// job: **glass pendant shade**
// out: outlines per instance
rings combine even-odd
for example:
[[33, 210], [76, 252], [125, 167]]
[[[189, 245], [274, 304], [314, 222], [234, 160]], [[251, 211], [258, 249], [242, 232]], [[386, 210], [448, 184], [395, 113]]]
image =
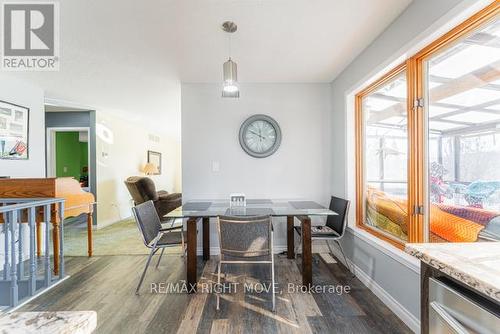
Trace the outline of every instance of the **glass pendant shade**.
[[223, 82], [222, 97], [226, 97], [239, 98], [239, 88], [237, 80], [237, 64], [229, 58], [223, 65]]

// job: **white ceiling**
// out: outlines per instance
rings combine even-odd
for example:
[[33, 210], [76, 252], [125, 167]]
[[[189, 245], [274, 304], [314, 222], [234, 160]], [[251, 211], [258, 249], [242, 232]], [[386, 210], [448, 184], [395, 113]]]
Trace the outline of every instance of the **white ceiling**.
[[11, 75], [29, 78], [44, 88], [48, 97], [125, 114], [132, 120], [144, 119], [143, 115], [154, 117], [157, 126], [175, 135], [180, 132], [180, 82], [220, 82], [222, 65], [228, 55], [228, 37], [219, 27], [224, 20], [234, 20], [238, 25], [238, 30], [233, 36], [232, 55], [239, 67], [239, 81], [244, 82], [330, 82], [404, 10], [411, 0], [147, 0], [73, 0], [61, 2], [61, 64], [59, 72], [17, 73]]
[[185, 82], [212, 82], [221, 80], [221, 65], [228, 57], [228, 36], [219, 27], [224, 20], [233, 20], [238, 26], [238, 30], [232, 37], [232, 57], [238, 64], [240, 82], [330, 82], [405, 9], [412, 0], [206, 0], [204, 1], [180, 1], [177, 6], [178, 38], [175, 43], [177, 50], [177, 67], [180, 78]]

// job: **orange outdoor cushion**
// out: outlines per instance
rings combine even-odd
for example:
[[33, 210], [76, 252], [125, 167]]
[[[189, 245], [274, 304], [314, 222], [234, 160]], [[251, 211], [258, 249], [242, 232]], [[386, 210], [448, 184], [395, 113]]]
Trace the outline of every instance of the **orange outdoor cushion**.
[[371, 187], [367, 188], [367, 201], [369, 206], [377, 212], [388, 218], [392, 222], [400, 226], [404, 233], [407, 234], [407, 223], [408, 219], [407, 210], [407, 201], [403, 199], [394, 197], [390, 197], [384, 192]]
[[[485, 227], [480, 224], [474, 222], [451, 214], [442, 210], [436, 204], [431, 204], [430, 213], [430, 232], [450, 242], [472, 242], [477, 241], [479, 233]], [[393, 222], [401, 226], [403, 231], [407, 232], [407, 200], [389, 196], [384, 192], [374, 188], [370, 187], [367, 190], [367, 204], [379, 213], [385, 216]]]
[[436, 205], [432, 204], [430, 212], [430, 231], [448, 241], [453, 242], [472, 242], [477, 241], [479, 233], [485, 227], [482, 225], [474, 222], [451, 214], [441, 210]]

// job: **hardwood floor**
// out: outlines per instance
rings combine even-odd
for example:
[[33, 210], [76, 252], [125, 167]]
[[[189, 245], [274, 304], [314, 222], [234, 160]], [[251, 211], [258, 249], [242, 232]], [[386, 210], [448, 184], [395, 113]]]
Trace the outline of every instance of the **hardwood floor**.
[[[350, 293], [304, 293], [288, 291], [288, 283], [301, 284], [300, 260], [289, 260], [283, 255], [276, 255], [276, 275], [279, 286], [276, 302], [276, 313], [271, 312], [271, 294], [244, 290], [243, 285], [258, 282], [270, 283], [269, 267], [264, 265], [228, 265], [221, 270], [227, 274], [227, 282], [240, 283], [234, 293], [222, 294], [220, 310], [216, 310], [216, 294], [199, 292], [191, 295], [183, 293], [151, 293], [151, 283], [168, 282], [177, 283], [185, 279], [185, 266], [183, 258], [176, 255], [163, 256], [159, 269], [155, 268], [157, 256], [153, 260], [142, 287], [140, 296], [135, 296], [134, 291], [146, 258], [142, 256], [128, 256], [70, 257], [66, 259], [67, 272], [71, 277], [45, 294], [25, 305], [20, 311], [96, 310], [98, 315], [97, 333], [310, 333], [412, 333], [401, 321], [357, 279], [352, 279], [344, 266], [336, 263], [326, 263], [319, 255], [314, 255], [313, 268], [313, 280], [317, 286], [328, 285], [350, 285]], [[198, 262], [201, 283], [216, 282], [217, 263], [214, 259], [205, 262], [199, 257]]]

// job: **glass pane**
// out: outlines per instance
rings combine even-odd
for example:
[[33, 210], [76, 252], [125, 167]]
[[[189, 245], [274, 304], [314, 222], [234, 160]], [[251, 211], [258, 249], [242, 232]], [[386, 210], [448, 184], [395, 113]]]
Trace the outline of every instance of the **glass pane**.
[[487, 240], [500, 240], [500, 22], [498, 18], [473, 34], [427, 61], [427, 93], [429, 104], [427, 109], [428, 139], [428, 182], [429, 214], [426, 219], [430, 242], [469, 242]]
[[407, 92], [406, 71], [398, 76], [378, 90], [364, 97], [362, 108], [363, 112], [365, 141], [364, 155], [365, 167], [365, 209], [366, 225], [394, 238], [404, 241], [408, 240], [407, 189], [407, 145], [408, 140], [407, 127]]

